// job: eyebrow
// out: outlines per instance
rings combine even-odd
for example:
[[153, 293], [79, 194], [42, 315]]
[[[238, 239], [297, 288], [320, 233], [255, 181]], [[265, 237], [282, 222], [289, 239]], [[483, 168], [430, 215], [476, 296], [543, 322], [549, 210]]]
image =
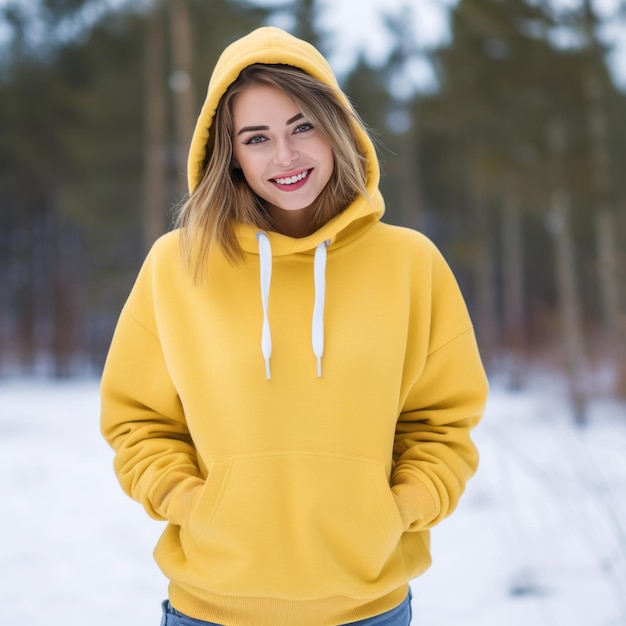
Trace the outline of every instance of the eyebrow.
[[238, 136], [245, 132], [251, 132], [265, 130], [269, 130], [269, 126], [247, 126], [249, 127], [244, 127], [238, 131], [237, 136]]
[[[244, 127], [237, 132], [237, 136], [238, 136], [246, 132], [266, 131], [269, 130], [269, 126], [263, 125], [259, 126], [250, 126]], [[304, 117], [303, 113], [299, 113], [294, 116], [286, 121], [284, 125], [288, 126], [294, 122]]]
[[305, 116], [301, 113], [299, 113], [294, 116], [286, 121], [285, 124], [287, 126], [300, 119], [304, 117]]

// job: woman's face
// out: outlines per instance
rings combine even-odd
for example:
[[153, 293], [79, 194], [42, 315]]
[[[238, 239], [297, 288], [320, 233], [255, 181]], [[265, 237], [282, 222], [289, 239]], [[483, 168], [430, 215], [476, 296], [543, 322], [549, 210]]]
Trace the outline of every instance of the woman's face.
[[276, 213], [301, 211], [306, 215], [308, 209], [329, 181], [334, 167], [334, 159], [331, 145], [312, 125], [293, 100], [279, 89], [264, 85], [254, 85], [247, 88], [235, 97], [233, 105], [233, 140], [235, 165], [240, 167], [247, 182], [253, 191], [265, 201], [272, 218]]

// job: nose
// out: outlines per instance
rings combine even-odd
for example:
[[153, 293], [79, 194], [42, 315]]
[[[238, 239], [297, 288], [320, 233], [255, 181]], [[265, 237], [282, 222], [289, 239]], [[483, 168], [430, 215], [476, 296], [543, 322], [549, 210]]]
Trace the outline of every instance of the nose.
[[297, 158], [298, 154], [288, 139], [280, 139], [275, 142], [274, 162], [279, 166], [287, 166], [292, 164]]

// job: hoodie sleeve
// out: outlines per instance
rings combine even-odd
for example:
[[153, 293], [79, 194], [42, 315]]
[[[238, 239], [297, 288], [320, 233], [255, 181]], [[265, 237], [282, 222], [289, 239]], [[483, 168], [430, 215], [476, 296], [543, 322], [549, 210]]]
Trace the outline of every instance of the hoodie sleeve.
[[470, 431], [479, 421], [484, 411], [488, 390], [487, 381], [466, 307], [454, 276], [442, 257], [437, 252], [432, 265], [432, 302], [428, 356], [419, 365], [413, 364], [414, 373], [397, 423], [394, 444], [394, 466], [391, 483], [406, 531], [417, 531], [432, 527], [452, 512], [456, 506], [468, 480], [477, 469], [478, 453], [470, 437]]
[[114, 468], [121, 486], [128, 495], [142, 504], [150, 516], [182, 525], [186, 520], [203, 483], [194, 446], [187, 425], [179, 397], [170, 377], [156, 328], [151, 286], [151, 263], [148, 257], [118, 321], [101, 380], [101, 429], [105, 438], [115, 451]]

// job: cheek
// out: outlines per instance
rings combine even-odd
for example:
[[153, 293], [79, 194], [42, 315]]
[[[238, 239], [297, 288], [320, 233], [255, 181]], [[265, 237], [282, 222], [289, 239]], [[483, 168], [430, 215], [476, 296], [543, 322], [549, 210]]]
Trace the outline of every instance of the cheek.
[[328, 141], [320, 137], [318, 143], [316, 147], [317, 159], [321, 166], [326, 170], [334, 168], [334, 154], [331, 146]]
[[334, 155], [329, 145], [324, 152], [322, 156], [323, 169], [324, 169], [327, 179], [330, 179], [335, 167], [335, 162]]
[[238, 154], [235, 151], [234, 157], [239, 167], [242, 171], [246, 179], [250, 179], [255, 177], [258, 172], [258, 166], [253, 158], [252, 160], [249, 155], [243, 154]]
[[253, 192], [262, 197], [266, 194], [266, 189], [263, 183], [264, 179], [264, 166], [254, 159], [244, 158], [239, 160], [239, 164], [241, 172], [247, 184]]

